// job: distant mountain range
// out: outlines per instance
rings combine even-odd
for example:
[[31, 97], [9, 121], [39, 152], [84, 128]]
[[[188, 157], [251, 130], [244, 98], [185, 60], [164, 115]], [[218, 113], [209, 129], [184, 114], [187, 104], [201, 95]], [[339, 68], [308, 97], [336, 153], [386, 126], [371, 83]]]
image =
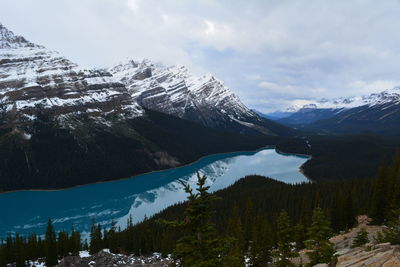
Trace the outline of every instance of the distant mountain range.
[[380, 92], [360, 97], [342, 98], [330, 100], [325, 99], [300, 107], [291, 107], [289, 112], [284, 113], [282, 117], [266, 116], [280, 123], [293, 127], [323, 133], [347, 134], [352, 133], [368, 132], [389, 135], [400, 135], [400, 86]]
[[108, 69], [85, 69], [67, 59], [58, 53], [31, 42], [0, 25], [0, 191], [27, 188], [56, 188], [123, 177], [148, 171], [181, 165], [208, 154], [226, 151], [256, 148], [266, 144], [265, 137], [295, 134], [292, 129], [262, 117], [249, 109], [219, 80], [211, 75], [196, 77], [184, 67], [166, 66], [146, 60], [141, 62], [131, 60]]

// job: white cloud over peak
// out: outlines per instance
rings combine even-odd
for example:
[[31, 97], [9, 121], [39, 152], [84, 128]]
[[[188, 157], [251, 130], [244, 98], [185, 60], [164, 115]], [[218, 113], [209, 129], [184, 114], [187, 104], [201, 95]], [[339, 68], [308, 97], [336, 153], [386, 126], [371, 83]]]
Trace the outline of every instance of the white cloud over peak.
[[323, 0], [312, 1], [306, 0], [293, 1], [279, 0], [200, 0], [196, 1], [160, 0], [1, 0], [0, 5], [0, 18], [4, 25], [34, 41], [61, 52], [73, 60], [84, 65], [105, 67], [128, 58], [148, 58], [172, 64], [184, 64], [196, 72], [211, 72], [226, 83], [248, 106], [265, 111], [284, 108], [294, 101], [307, 101], [314, 98], [350, 96], [380, 91], [399, 84], [400, 38], [398, 31], [400, 27], [400, 3], [396, 0], [378, 1], [370, 0], [339, 0], [335, 1]]

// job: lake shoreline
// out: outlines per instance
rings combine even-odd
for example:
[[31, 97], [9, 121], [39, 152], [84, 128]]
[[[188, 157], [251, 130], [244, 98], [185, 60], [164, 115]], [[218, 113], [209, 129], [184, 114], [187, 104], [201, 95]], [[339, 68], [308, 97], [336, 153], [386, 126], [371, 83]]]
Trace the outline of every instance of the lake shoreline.
[[139, 176], [144, 175], [165, 171], [167, 170], [180, 168], [190, 166], [195, 164], [207, 157], [227, 154], [252, 152], [256, 153], [262, 150], [267, 149], [274, 149], [278, 154], [285, 155], [289, 156], [290, 155], [298, 156], [308, 158], [306, 162], [300, 166], [299, 171], [303, 174], [305, 178], [312, 182], [314, 181], [304, 174], [304, 170], [302, 168], [305, 163], [313, 157], [313, 156], [299, 153], [289, 153], [283, 152], [277, 149], [276, 145], [267, 145], [255, 150], [246, 150], [240, 151], [224, 152], [207, 155], [203, 156], [196, 160], [187, 164], [181, 165], [176, 167], [150, 171], [142, 173], [127, 177], [108, 180], [101, 181], [73, 186], [63, 188], [45, 189], [27, 189], [15, 190], [0, 192], [0, 195], [21, 192], [54, 192], [66, 190], [70, 190], [81, 187], [98, 184], [121, 181], [135, 178]]

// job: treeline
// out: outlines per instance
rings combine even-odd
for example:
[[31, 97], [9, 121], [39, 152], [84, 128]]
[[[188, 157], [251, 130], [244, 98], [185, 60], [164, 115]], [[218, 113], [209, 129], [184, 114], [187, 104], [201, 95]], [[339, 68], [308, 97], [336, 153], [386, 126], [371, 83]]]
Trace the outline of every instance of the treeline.
[[0, 129], [0, 192], [5, 191], [28, 189], [57, 189], [103, 181], [124, 178], [151, 171], [164, 169], [173, 167], [173, 165], [160, 165], [156, 152], [166, 152], [172, 158], [181, 164], [187, 164], [207, 155], [233, 151], [254, 150], [275, 143], [276, 138], [260, 135], [249, 135], [226, 132], [221, 130], [208, 128], [198, 124], [154, 111], [147, 111], [146, 115], [121, 122], [115, 117], [115, 124], [111, 130], [82, 115], [73, 122], [77, 124], [74, 130], [68, 130], [61, 126], [58, 121], [39, 110], [34, 123], [23, 130], [32, 135], [30, 141], [20, 137], [22, 132]]
[[[400, 153], [391, 164], [382, 166], [376, 178], [360, 180], [324, 181], [291, 185], [261, 176], [247, 176], [229, 187], [212, 195], [218, 199], [209, 204], [210, 223], [214, 224], [216, 236], [231, 240], [229, 247], [239, 256], [250, 252], [256, 255], [265, 255], [264, 259], [270, 258], [282, 238], [279, 224], [286, 220], [283, 224], [290, 225], [290, 242], [300, 249], [305, 247], [309, 238], [308, 231], [314, 225], [313, 216], [317, 207], [326, 218], [333, 233], [354, 227], [356, 215], [367, 214], [378, 224], [384, 223], [390, 225], [398, 218], [400, 206]], [[186, 202], [171, 207], [136, 225], [129, 218], [126, 230], [120, 231], [113, 226], [105, 231], [100, 225], [92, 224], [90, 245], [77, 243], [79, 233], [73, 230], [69, 233], [62, 231], [56, 235], [49, 223], [45, 240], [33, 235], [29, 237], [7, 237], [0, 249], [0, 262], [20, 262], [24, 259], [49, 256], [50, 251], [60, 257], [70, 253], [77, 254], [80, 249], [85, 248], [95, 253], [104, 248], [109, 248], [112, 252], [142, 254], [149, 254], [155, 251], [165, 254], [173, 252], [177, 246], [177, 241], [185, 236], [185, 231], [180, 228], [170, 227], [169, 221], [185, 221], [187, 217], [187, 210], [194, 207]], [[395, 236], [400, 236], [397, 232], [391, 232], [391, 242], [398, 242]], [[287, 215], [287, 219], [280, 218], [283, 210]], [[48, 244], [53, 244], [51, 251]], [[259, 266], [255, 262], [252, 266]]]
[[6, 264], [15, 262], [17, 267], [26, 267], [26, 260], [35, 260], [41, 258], [45, 258], [46, 266], [52, 266], [58, 263], [58, 258], [69, 255], [78, 255], [82, 249], [81, 234], [73, 228], [71, 229], [70, 233], [65, 231], [61, 231], [57, 234], [50, 220], [49, 219], [44, 238], [35, 234], [32, 234], [26, 237], [18, 235], [18, 233], [14, 236], [9, 235], [6, 239], [1, 241], [0, 256], [0, 266], [6, 266]]
[[[299, 137], [279, 136], [270, 136], [254, 133], [240, 134], [204, 127], [198, 124], [154, 111], [146, 111], [146, 115], [122, 123], [115, 119], [115, 124], [111, 131], [83, 115], [76, 119], [76, 128], [72, 131], [61, 127], [58, 122], [39, 109], [35, 115], [37, 119], [34, 124], [18, 131], [7, 129], [0, 129], [0, 191], [31, 189], [57, 189], [132, 176], [137, 174], [173, 167], [169, 165], [160, 165], [157, 152], [163, 151], [182, 164], [187, 164], [209, 154], [235, 151], [254, 150], [267, 145], [275, 145], [281, 151], [289, 153], [298, 153], [312, 155], [312, 159], [303, 166], [306, 174], [314, 180], [331, 180], [355, 178], [370, 178], [386, 156], [389, 160], [400, 146], [400, 140], [365, 135], [347, 136], [316, 136], [298, 132]], [[23, 131], [32, 135], [29, 141], [20, 137]], [[306, 140], [310, 141], [311, 147], [307, 145]]]

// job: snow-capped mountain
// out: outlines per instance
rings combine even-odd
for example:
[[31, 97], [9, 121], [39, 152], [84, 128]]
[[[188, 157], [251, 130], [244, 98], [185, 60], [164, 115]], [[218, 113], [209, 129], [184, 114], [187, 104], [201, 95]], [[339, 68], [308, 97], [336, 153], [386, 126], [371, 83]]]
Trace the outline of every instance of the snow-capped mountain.
[[[140, 63], [129, 62], [107, 70], [82, 68], [56, 52], [31, 42], [0, 25], [0, 191], [7, 190], [39, 188], [59, 188], [131, 176], [136, 174], [173, 167], [188, 163], [209, 154], [248, 149], [255, 149], [268, 144], [269, 139], [260, 134], [291, 134], [292, 130], [274, 122], [263, 119], [245, 107], [235, 95], [221, 82], [211, 76], [195, 77], [184, 68], [168, 67], [146, 61]], [[250, 136], [238, 133], [258, 133]]]
[[368, 131], [389, 134], [395, 134], [400, 133], [400, 127], [396, 127], [400, 121], [400, 86], [380, 92], [364, 96], [341, 98], [330, 100], [324, 99], [302, 106], [301, 108], [293, 107], [296, 111], [284, 118], [276, 120], [281, 123], [293, 126], [325, 132], [346, 133], [352, 133]]
[[247, 108], [222, 82], [211, 75], [206, 75], [199, 77], [194, 76], [184, 67], [166, 66], [148, 61], [139, 62], [131, 61], [106, 70], [95, 69], [91, 70], [85, 69], [70, 61], [57, 52], [49, 50], [42, 46], [31, 43], [21, 36], [16, 35], [5, 27], [0, 24], [0, 106], [1, 116], [6, 117], [0, 127], [15, 127], [15, 125], [27, 125], [32, 124], [39, 111], [53, 115], [63, 126], [74, 127], [71, 122], [83, 114], [98, 123], [111, 126], [109, 117], [124, 119], [145, 115], [143, 108], [154, 110], [199, 123], [205, 126], [237, 132], [255, 132], [267, 134], [279, 134], [288, 130], [262, 118]]
[[250, 129], [269, 134], [273, 134], [275, 125], [268, 125], [267, 121], [251, 110], [247, 108], [229, 88], [221, 81], [210, 74], [198, 77], [189, 72], [187, 68], [183, 66], [167, 66], [147, 60], [140, 62], [131, 60], [127, 62], [118, 65], [108, 70], [120, 81], [125, 84], [132, 97], [143, 107], [149, 109], [158, 111], [196, 122], [208, 127], [225, 129], [237, 131], [246, 132]]
[[74, 114], [85, 113], [92, 117], [112, 113], [131, 117], [139, 115], [143, 112], [139, 105], [131, 99], [124, 85], [114, 79], [109, 72], [102, 70], [88, 70], [81, 68], [76, 64], [63, 57], [59, 53], [49, 50], [42, 46], [31, 43], [21, 36], [16, 35], [0, 24], [0, 105], [6, 116], [6, 125], [28, 124], [34, 120], [39, 109], [53, 115], [60, 119], [65, 119]]
[[400, 87], [394, 87], [394, 88], [383, 91], [379, 93], [373, 93], [369, 95], [348, 97], [346, 98], [344, 97], [332, 99], [322, 99], [310, 102], [304, 105], [294, 105], [286, 109], [289, 112], [296, 112], [302, 109], [318, 109], [348, 109], [362, 106], [366, 105], [371, 106], [379, 105], [389, 103], [400, 104]]

